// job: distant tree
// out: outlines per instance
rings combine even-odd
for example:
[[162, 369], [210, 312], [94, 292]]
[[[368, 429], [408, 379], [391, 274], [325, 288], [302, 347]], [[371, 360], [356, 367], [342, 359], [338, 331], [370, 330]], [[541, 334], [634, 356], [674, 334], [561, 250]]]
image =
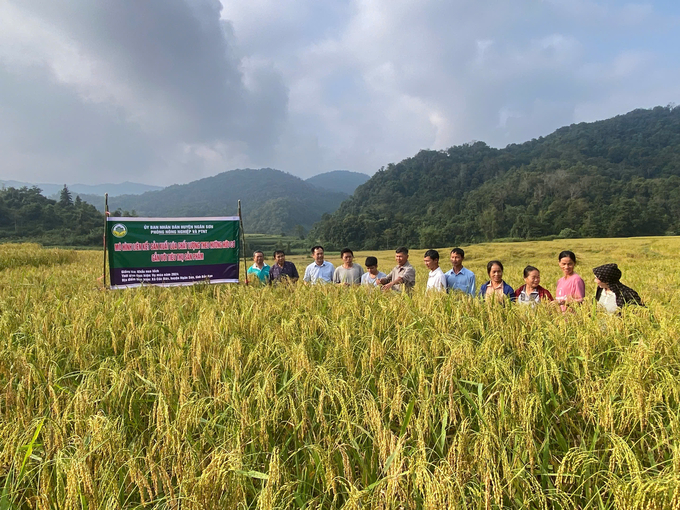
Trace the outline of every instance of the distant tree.
[[71, 206], [73, 205], [73, 201], [71, 192], [68, 189], [66, 184], [64, 184], [63, 188], [60, 193], [59, 205], [66, 207]]
[[79, 195], [77, 195], [74, 203], [77, 208], [80, 208], [82, 205], [82, 201]]
[[299, 224], [296, 224], [294, 228], [294, 235], [299, 239], [304, 239], [306, 234], [303, 226]]

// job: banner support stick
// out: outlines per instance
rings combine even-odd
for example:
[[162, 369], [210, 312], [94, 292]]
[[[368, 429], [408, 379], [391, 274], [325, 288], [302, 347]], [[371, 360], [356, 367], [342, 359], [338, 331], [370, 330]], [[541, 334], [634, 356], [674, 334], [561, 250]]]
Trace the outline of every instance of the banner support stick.
[[246, 255], [245, 248], [246, 250], [245, 239], [245, 233], [243, 227], [242, 215], [241, 208], [241, 201], [239, 198], [238, 203], [238, 212], [240, 231], [241, 232], [240, 237], [241, 251], [243, 256], [244, 268], [244, 274], [245, 284], [248, 285], [247, 266]]
[[103, 285], [106, 290], [107, 286], [106, 265], [108, 237], [107, 235], [108, 225], [107, 219], [109, 214], [108, 203], [108, 193], [105, 193], [105, 202], [104, 225], [104, 245], [103, 268]]

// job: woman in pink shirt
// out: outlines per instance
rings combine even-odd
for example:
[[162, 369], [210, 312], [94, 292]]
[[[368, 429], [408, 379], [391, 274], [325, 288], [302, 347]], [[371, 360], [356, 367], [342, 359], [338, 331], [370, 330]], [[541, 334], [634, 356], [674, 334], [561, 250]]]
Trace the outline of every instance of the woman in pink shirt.
[[566, 311], [569, 306], [573, 303], [581, 303], [585, 295], [585, 284], [582, 278], [578, 274], [574, 273], [574, 267], [576, 264], [576, 255], [571, 251], [562, 251], [559, 255], [559, 264], [564, 276], [558, 280], [557, 285], [555, 299], [561, 306], [562, 311]]

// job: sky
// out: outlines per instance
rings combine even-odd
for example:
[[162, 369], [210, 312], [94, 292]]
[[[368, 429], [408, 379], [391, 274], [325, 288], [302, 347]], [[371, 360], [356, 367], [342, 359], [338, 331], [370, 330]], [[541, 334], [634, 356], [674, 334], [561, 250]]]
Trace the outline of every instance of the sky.
[[0, 180], [93, 184], [129, 181], [158, 185], [184, 183], [232, 169], [271, 167], [305, 178], [323, 172], [341, 169], [368, 173], [416, 154], [421, 149], [442, 149], [478, 140], [498, 148], [546, 135], [564, 125], [607, 118], [633, 110], [680, 102], [680, 3], [668, 1], [640, 2], [579, 0], [153, 0], [0, 0]]

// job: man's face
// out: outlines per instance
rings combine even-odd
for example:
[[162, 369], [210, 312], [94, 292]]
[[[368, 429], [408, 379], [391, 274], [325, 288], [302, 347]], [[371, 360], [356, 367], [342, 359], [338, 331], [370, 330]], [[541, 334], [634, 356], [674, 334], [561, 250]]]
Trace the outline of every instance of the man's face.
[[429, 257], [424, 257], [424, 262], [427, 268], [431, 271], [435, 270], [438, 266], [438, 261], [437, 259], [433, 259], [428, 256]]
[[450, 258], [451, 263], [454, 268], [459, 268], [461, 267], [463, 262], [463, 258], [460, 254], [456, 253], [451, 253]]
[[322, 265], [324, 261], [324, 253], [323, 249], [319, 248], [318, 248], [314, 251], [313, 256], [315, 261], [318, 265]]
[[395, 253], [395, 259], [397, 263], [399, 266], [403, 266], [408, 260], [408, 254], [404, 253]]
[[348, 266], [348, 267], [352, 265], [353, 261], [353, 257], [354, 258], [352, 254], [348, 252], [347, 252], [342, 255], [342, 258], [344, 265]]
[[285, 254], [283, 253], [277, 253], [275, 257], [276, 262], [279, 266], [283, 266], [285, 262]]
[[264, 256], [261, 252], [257, 252], [256, 254], [255, 252], [253, 259], [256, 265], [260, 266], [263, 264], [264, 260]]
[[378, 270], [377, 265], [374, 265], [370, 266], [366, 266], [366, 271], [373, 275], [374, 275], [378, 274]]

